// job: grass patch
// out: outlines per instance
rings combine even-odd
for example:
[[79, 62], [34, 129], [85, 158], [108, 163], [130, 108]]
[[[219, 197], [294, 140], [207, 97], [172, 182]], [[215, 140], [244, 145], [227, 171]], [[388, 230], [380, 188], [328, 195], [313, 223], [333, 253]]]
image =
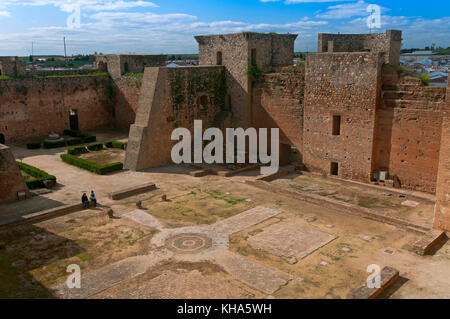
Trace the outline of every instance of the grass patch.
[[376, 198], [365, 196], [358, 196], [358, 205], [366, 208], [370, 208], [374, 206], [379, 200]]
[[141, 78], [143, 78], [143, 75], [145, 74], [141, 73], [136, 73], [128, 72], [130, 73], [126, 73], [122, 76], [132, 77]]
[[235, 198], [232, 197], [227, 195], [223, 195], [220, 191], [216, 190], [210, 190], [204, 192], [209, 195], [211, 197], [218, 200], [222, 200], [229, 204], [234, 205], [236, 205], [245, 202], [245, 199]]
[[90, 253], [86, 252], [84, 253], [82, 253], [76, 256], [81, 260], [84, 261], [89, 261], [93, 259], [93, 257]]
[[123, 169], [123, 163], [118, 162], [104, 165], [100, 165], [96, 163], [78, 157], [74, 155], [68, 154], [61, 154], [61, 158], [64, 162], [92, 172], [100, 175], [104, 175], [111, 172], [121, 170]]

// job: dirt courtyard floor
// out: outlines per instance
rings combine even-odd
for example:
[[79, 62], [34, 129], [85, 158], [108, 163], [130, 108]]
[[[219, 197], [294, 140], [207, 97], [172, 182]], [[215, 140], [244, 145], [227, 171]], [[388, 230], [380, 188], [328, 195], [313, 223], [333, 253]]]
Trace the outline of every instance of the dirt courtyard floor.
[[[196, 178], [188, 174], [196, 168], [185, 166], [171, 166], [140, 172], [126, 171], [100, 176], [64, 163], [58, 157], [66, 149], [30, 151], [19, 145], [11, 147], [16, 157], [57, 177], [58, 185], [52, 192], [35, 197], [27, 201], [0, 206], [0, 220], [65, 204], [79, 202], [83, 190], [95, 190], [100, 204], [98, 208], [73, 213], [39, 222], [0, 230], [0, 298], [346, 298], [347, 294], [364, 283], [370, 274], [366, 271], [369, 265], [389, 266], [399, 270], [401, 277], [397, 284], [383, 294], [382, 298], [450, 298], [450, 242], [446, 242], [430, 256], [418, 256], [410, 248], [422, 235], [413, 231], [265, 191], [246, 184], [245, 180], [254, 179], [256, 174], [247, 173], [233, 177], [208, 176]], [[292, 175], [270, 182], [274, 186], [307, 191], [404, 218], [424, 226], [431, 224], [432, 203], [405, 196], [386, 195], [385, 191], [352, 185], [346, 186], [336, 181], [298, 175]], [[117, 201], [108, 199], [107, 193], [150, 182], [157, 184], [156, 190]], [[67, 289], [68, 265], [78, 265], [81, 270], [81, 288]], [[113, 209], [116, 218], [110, 219], [105, 212], [106, 207]], [[109, 140], [116, 133], [106, 132], [103, 140]], [[163, 194], [167, 195], [168, 201], [160, 200]], [[139, 199], [143, 207], [135, 206]], [[117, 133], [117, 140], [125, 136]]]

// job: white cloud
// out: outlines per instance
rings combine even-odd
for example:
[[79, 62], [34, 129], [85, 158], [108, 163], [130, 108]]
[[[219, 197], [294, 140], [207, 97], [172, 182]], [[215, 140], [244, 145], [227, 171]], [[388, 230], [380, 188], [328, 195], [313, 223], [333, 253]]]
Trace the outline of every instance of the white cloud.
[[113, 0], [26, 0], [28, 1], [20, 0], [3, 0], [1, 4], [3, 6], [13, 5], [22, 6], [39, 6], [52, 5], [56, 7], [65, 12], [71, 12], [75, 6], [79, 6], [84, 11], [111, 11], [135, 8], [140, 7], [160, 7], [153, 2], [141, 0], [135, 1]]
[[[331, 6], [327, 8], [327, 11], [320, 13], [316, 15], [317, 18], [326, 19], [346, 19], [358, 16], [367, 16], [370, 14], [367, 10], [369, 4], [362, 0], [357, 1], [359, 2], [352, 3], [348, 3]], [[381, 12], [385, 12], [391, 9], [381, 7]]]
[[10, 17], [10, 13], [7, 11], [0, 11], [0, 17], [6, 17], [6, 18]]

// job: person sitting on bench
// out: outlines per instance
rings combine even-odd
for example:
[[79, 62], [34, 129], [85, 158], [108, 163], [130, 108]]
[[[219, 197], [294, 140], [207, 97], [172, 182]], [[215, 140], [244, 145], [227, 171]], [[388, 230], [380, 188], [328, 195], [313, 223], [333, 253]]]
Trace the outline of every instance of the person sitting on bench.
[[89, 207], [89, 200], [86, 194], [86, 193], [83, 192], [82, 199], [83, 207], [84, 209], [88, 209]]
[[96, 196], [93, 190], [92, 190], [90, 195], [89, 198], [94, 208], [95, 206], [96, 208], [97, 203], [96, 198]]

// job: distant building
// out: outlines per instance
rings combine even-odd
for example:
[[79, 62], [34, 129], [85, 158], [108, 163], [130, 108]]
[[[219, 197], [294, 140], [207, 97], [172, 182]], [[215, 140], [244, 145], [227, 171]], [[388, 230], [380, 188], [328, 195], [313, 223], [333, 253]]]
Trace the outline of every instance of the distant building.
[[444, 86], [447, 84], [448, 78], [448, 74], [443, 72], [436, 72], [428, 74], [430, 78], [429, 82], [429, 85], [437, 85]]

